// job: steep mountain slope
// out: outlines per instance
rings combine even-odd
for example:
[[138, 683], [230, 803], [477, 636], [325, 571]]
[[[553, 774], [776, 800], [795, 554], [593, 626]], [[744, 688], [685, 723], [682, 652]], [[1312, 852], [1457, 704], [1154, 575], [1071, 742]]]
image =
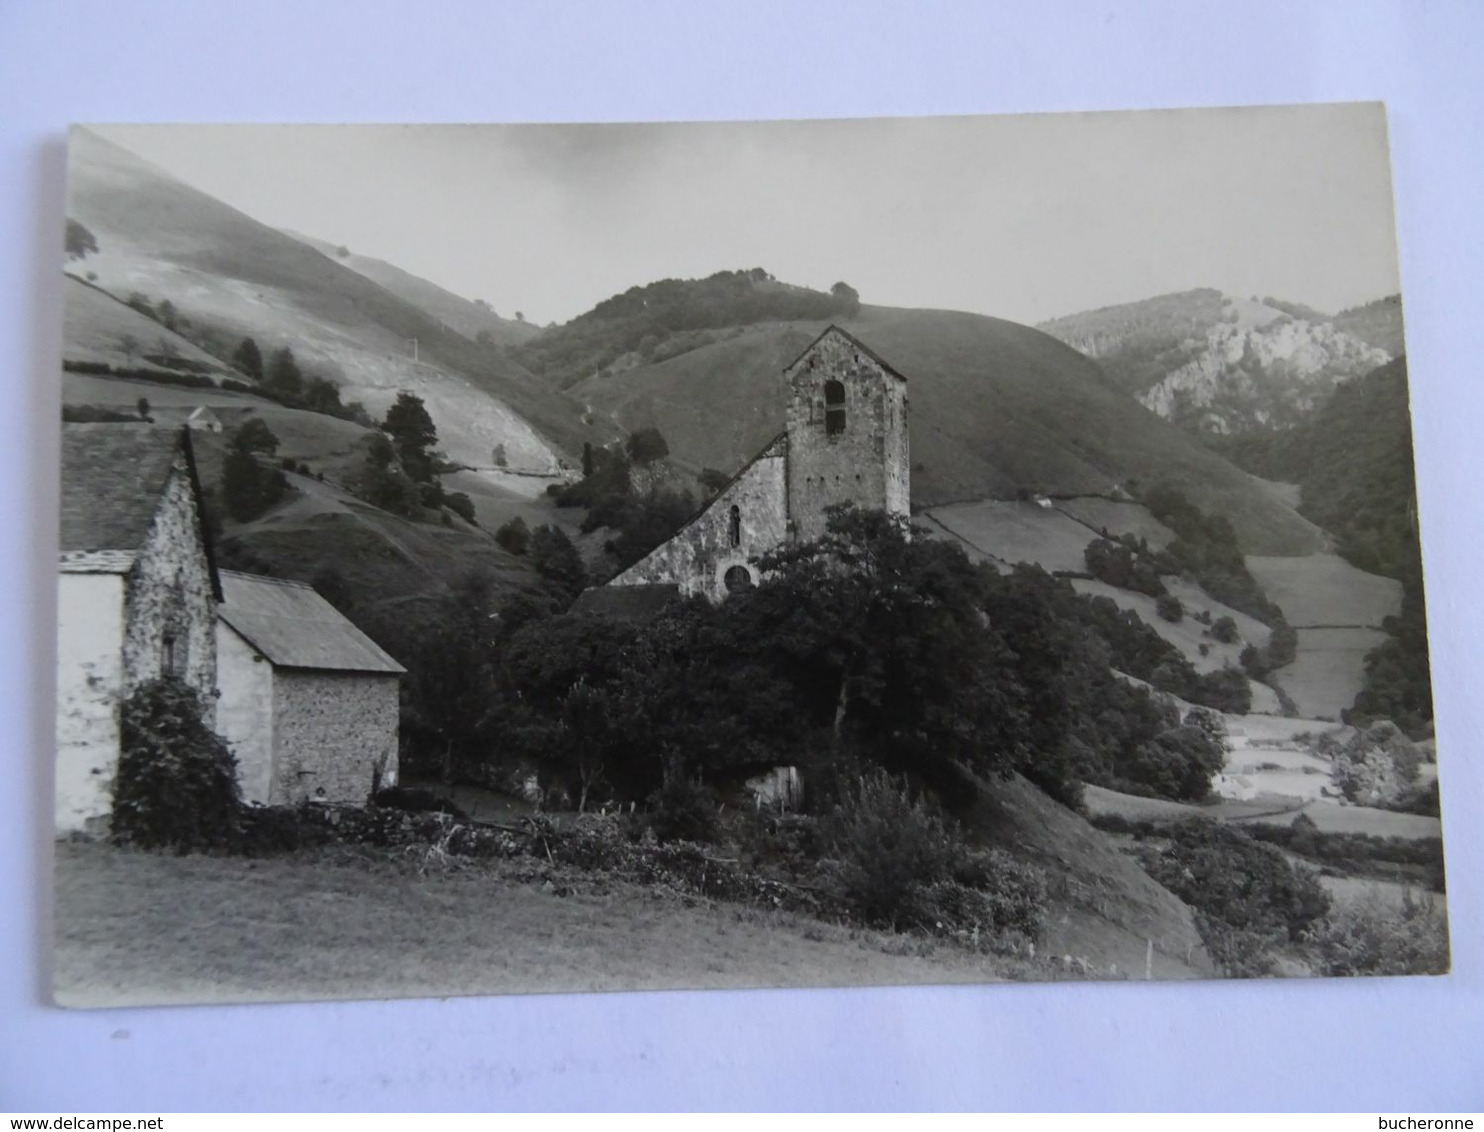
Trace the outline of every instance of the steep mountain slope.
[[69, 273], [64, 282], [63, 333], [65, 361], [91, 363], [127, 370], [170, 372], [168, 368], [150, 361], [147, 355], [166, 356], [184, 360], [196, 372], [208, 374], [217, 379], [227, 377], [242, 380], [244, 376], [185, 338], [129, 306], [111, 294]]
[[[563, 451], [579, 448], [585, 432], [574, 408], [557, 392], [536, 382], [501, 350], [480, 347], [376, 283], [287, 236], [190, 187], [86, 130], [74, 129], [69, 143], [69, 214], [94, 232], [100, 249], [81, 265], [96, 275], [97, 284], [120, 298], [139, 290], [156, 302], [167, 298], [194, 323], [193, 337], [226, 353], [241, 336], [252, 335], [265, 352], [287, 344], [305, 367], [341, 383], [345, 400], [361, 400], [374, 412], [382, 410], [402, 388], [425, 397], [450, 456], [465, 463], [488, 465], [492, 446], [503, 443], [511, 465], [535, 471], [555, 471]], [[420, 362], [412, 359], [408, 340], [416, 338]]]
[[501, 345], [516, 345], [540, 334], [540, 328], [520, 320], [503, 318], [487, 306], [464, 298], [383, 260], [358, 254], [325, 241], [286, 229], [285, 234], [310, 246], [422, 310], [451, 330], [472, 341], [479, 340]]
[[[1228, 514], [1248, 549], [1281, 554], [1307, 553], [1323, 545], [1323, 536], [1275, 494], [1137, 404], [1086, 358], [1047, 335], [1015, 323], [959, 312], [866, 307], [839, 323], [908, 376], [915, 507], [986, 498], [1009, 499], [1027, 491], [1060, 496], [1113, 495], [1166, 479], [1181, 483], [1202, 506]], [[781, 369], [824, 327], [822, 322], [770, 322], [724, 332], [717, 339], [673, 358], [598, 375], [573, 387], [572, 394], [625, 430], [655, 424], [666, 437], [675, 461], [694, 472], [708, 464], [732, 472], [783, 427], [784, 397]]]
[[1384, 350], [1394, 358], [1405, 353], [1402, 300], [1400, 295], [1393, 295], [1341, 312], [1333, 320], [1336, 327], [1370, 345]]
[[1403, 356], [1338, 389], [1308, 422], [1280, 434], [1214, 440], [1212, 445], [1236, 463], [1258, 475], [1299, 485], [1301, 511], [1337, 536], [1340, 552], [1364, 569], [1403, 580], [1421, 572], [1406, 360]]
[[1188, 428], [1219, 434], [1292, 426], [1340, 384], [1387, 362], [1392, 353], [1370, 341], [1392, 341], [1388, 329], [1393, 316], [1399, 334], [1400, 304], [1389, 307], [1386, 300], [1348, 313], [1343, 323], [1304, 306], [1273, 299], [1243, 300], [1204, 288], [1072, 315], [1042, 323], [1040, 328], [1097, 361], [1113, 379], [1159, 415]]
[[1406, 359], [1401, 357], [1342, 387], [1304, 423], [1280, 433], [1211, 439], [1212, 446], [1252, 472], [1297, 485], [1300, 511], [1333, 533], [1340, 558], [1252, 563], [1251, 568], [1285, 609], [1300, 635], [1297, 671], [1280, 671], [1277, 676], [1304, 706], [1298, 687], [1307, 665], [1320, 680], [1311, 701], [1324, 703], [1315, 713], [1335, 717], [1352, 703], [1367, 717], [1390, 717], [1412, 731], [1422, 731], [1432, 716], [1421, 557], [1417, 520]]

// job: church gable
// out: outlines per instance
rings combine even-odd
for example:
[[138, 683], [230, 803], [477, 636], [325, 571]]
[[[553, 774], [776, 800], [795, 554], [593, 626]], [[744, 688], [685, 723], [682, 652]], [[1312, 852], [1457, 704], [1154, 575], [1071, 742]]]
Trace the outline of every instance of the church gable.
[[610, 580], [608, 586], [677, 586], [684, 596], [702, 595], [714, 601], [761, 580], [755, 559], [791, 542], [815, 539], [825, 532], [830, 507], [846, 504], [906, 517], [910, 513], [905, 378], [849, 334], [832, 325], [784, 371], [789, 385], [788, 427], [669, 540]]
[[731, 480], [708, 505], [669, 540], [607, 583], [613, 586], [676, 584], [686, 596], [700, 594], [717, 601], [733, 590], [757, 584], [759, 572], [749, 560], [781, 545], [788, 540], [787, 487], [788, 442], [781, 435]]

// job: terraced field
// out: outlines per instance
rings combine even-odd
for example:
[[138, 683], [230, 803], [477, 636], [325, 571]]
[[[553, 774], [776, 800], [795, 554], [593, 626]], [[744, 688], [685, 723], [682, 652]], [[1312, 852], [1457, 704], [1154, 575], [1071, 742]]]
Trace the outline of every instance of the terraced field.
[[1059, 511], [1029, 502], [986, 499], [975, 502], [947, 505], [926, 511], [926, 517], [987, 557], [1009, 565], [1022, 562], [1038, 564], [1050, 572], [1081, 572], [1085, 570], [1084, 549], [1097, 536], [1084, 525]]
[[1385, 639], [1380, 624], [1400, 610], [1401, 584], [1395, 580], [1366, 573], [1333, 554], [1319, 554], [1298, 558], [1248, 556], [1248, 567], [1270, 598], [1279, 604], [1299, 637], [1295, 662], [1277, 671], [1273, 677], [1293, 699], [1301, 716], [1337, 722], [1364, 684], [1364, 656]]

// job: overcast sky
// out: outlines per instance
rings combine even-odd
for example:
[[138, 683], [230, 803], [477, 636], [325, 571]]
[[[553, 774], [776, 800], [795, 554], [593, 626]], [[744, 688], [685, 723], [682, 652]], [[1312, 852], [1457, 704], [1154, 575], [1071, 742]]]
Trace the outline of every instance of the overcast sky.
[[483, 298], [508, 317], [519, 308], [533, 321], [564, 321], [634, 284], [759, 265], [786, 281], [826, 288], [839, 279], [854, 285], [866, 303], [968, 310], [1025, 322], [1198, 286], [1300, 301], [1330, 312], [1399, 291], [1384, 113], [1379, 103], [1280, 108], [810, 122], [543, 126], [105, 126], [97, 132], [261, 221], [306, 233], [394, 263], [468, 298]]

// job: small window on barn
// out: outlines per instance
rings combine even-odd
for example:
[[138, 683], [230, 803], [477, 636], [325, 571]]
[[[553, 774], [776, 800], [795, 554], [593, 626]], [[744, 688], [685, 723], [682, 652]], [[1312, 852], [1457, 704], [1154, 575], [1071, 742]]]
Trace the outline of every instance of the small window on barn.
[[753, 583], [751, 574], [747, 567], [740, 565], [735, 565], [727, 569], [723, 577], [724, 585], [728, 593], [734, 594], [744, 592], [752, 587]]
[[844, 432], [846, 423], [845, 389], [841, 381], [829, 380], [824, 385], [826, 431], [827, 435], [837, 435]]
[[734, 548], [740, 546], [741, 540], [741, 516], [739, 506], [734, 505], [730, 508], [729, 517], [729, 545]]

